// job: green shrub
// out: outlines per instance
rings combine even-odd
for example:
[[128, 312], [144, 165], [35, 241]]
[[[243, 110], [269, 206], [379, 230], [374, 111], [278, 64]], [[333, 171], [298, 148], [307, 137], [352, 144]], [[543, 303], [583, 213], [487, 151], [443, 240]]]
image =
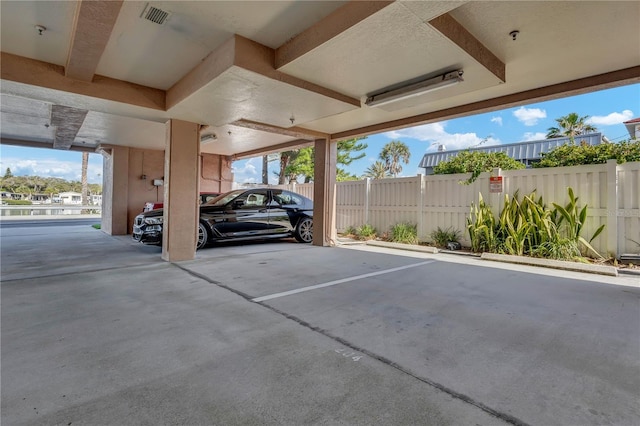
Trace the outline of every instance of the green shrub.
[[533, 164], [533, 168], [556, 167], [606, 163], [610, 159], [615, 159], [619, 164], [626, 162], [640, 161], [640, 141], [625, 141], [618, 143], [605, 143], [598, 145], [589, 145], [585, 143], [575, 144], [567, 144], [557, 147], [546, 153], [542, 153], [542, 157], [541, 161]]
[[446, 247], [448, 242], [459, 242], [461, 234], [459, 230], [449, 227], [443, 230], [439, 226], [437, 229], [431, 232], [430, 236], [434, 244], [438, 247]]
[[418, 244], [417, 229], [417, 225], [408, 223], [398, 223], [391, 228], [391, 232], [389, 237], [390, 241], [399, 243], [412, 244]]
[[376, 233], [377, 233], [376, 229], [372, 226], [368, 224], [364, 224], [358, 228], [356, 233], [359, 238], [364, 240], [373, 239], [376, 237]]
[[490, 172], [494, 168], [498, 167], [507, 170], [524, 169], [525, 165], [510, 157], [505, 152], [498, 152], [490, 153], [475, 151], [464, 150], [459, 153], [449, 161], [442, 162], [436, 165], [433, 170], [433, 174], [443, 174], [472, 173], [469, 179], [460, 183], [469, 184], [475, 181], [481, 172]]
[[357, 230], [356, 228], [352, 226], [348, 226], [344, 231], [343, 234], [347, 236], [357, 236]]

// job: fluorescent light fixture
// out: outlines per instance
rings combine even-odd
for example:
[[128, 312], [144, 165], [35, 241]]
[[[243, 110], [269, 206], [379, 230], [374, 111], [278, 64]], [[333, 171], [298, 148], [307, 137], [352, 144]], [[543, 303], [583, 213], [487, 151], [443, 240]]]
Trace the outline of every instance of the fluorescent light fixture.
[[217, 138], [216, 134], [205, 134], [207, 135], [202, 135], [200, 138], [200, 142], [203, 143], [211, 142], [217, 140]]
[[367, 97], [365, 104], [371, 107], [380, 106], [414, 97], [456, 84], [462, 81], [463, 70], [457, 70], [424, 80], [416, 82], [394, 89], [375, 94]]

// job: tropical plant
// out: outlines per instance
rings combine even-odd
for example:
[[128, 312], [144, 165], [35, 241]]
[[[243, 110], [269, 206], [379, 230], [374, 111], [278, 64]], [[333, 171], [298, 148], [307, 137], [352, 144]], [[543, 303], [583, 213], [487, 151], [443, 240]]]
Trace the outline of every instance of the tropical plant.
[[433, 170], [433, 174], [446, 174], [471, 173], [470, 178], [459, 183], [469, 184], [475, 181], [482, 172], [488, 172], [497, 167], [505, 170], [524, 169], [525, 165], [510, 157], [505, 152], [496, 152], [490, 153], [477, 151], [463, 150], [450, 160], [442, 162], [436, 165]]
[[382, 179], [390, 176], [387, 168], [383, 162], [379, 161], [376, 161], [368, 167], [365, 171], [363, 177], [367, 178], [378, 179]]
[[409, 244], [418, 244], [417, 225], [409, 223], [402, 222], [392, 226], [389, 238], [392, 242], [402, 243]]
[[470, 237], [471, 245], [471, 250], [475, 252], [496, 252], [499, 246], [499, 241], [496, 232], [496, 221], [490, 207], [484, 201], [482, 194], [479, 194], [479, 201], [477, 205], [472, 203], [469, 217], [467, 219], [467, 229]]
[[587, 241], [581, 234], [585, 224], [587, 216], [587, 204], [580, 210], [577, 205], [578, 197], [574, 196], [573, 188], [568, 188], [569, 201], [567, 205], [563, 207], [553, 202], [555, 208], [554, 217], [556, 218], [555, 222], [560, 232], [568, 239], [575, 242], [583, 247], [588, 251], [594, 254], [598, 257], [602, 257], [590, 244], [605, 228], [604, 224], [597, 228], [592, 237]]
[[402, 171], [401, 161], [408, 165], [411, 153], [408, 147], [409, 146], [398, 140], [396, 141], [392, 141], [388, 143], [383, 147], [379, 156], [382, 161], [383, 161], [388, 172], [395, 177]]
[[437, 229], [431, 232], [430, 236], [434, 244], [438, 247], [446, 247], [449, 242], [458, 242], [460, 238], [460, 231], [451, 227], [444, 229], [437, 227]]
[[582, 134], [596, 131], [597, 128], [587, 123], [589, 116], [580, 117], [577, 113], [571, 113], [555, 120], [559, 127], [550, 127], [546, 136], [547, 139], [559, 137], [569, 137], [572, 143], [574, 143], [574, 137]]
[[356, 233], [359, 238], [365, 240], [370, 239], [374, 239], [376, 236], [377, 231], [373, 226], [368, 224], [361, 225], [363, 226], [358, 227]]
[[519, 200], [518, 190], [512, 197], [505, 195], [504, 206], [500, 214], [498, 228], [498, 233], [500, 241], [500, 251], [507, 254], [522, 255], [530, 253], [532, 249], [542, 244], [556, 239], [557, 232], [555, 224], [552, 218], [552, 212], [545, 206], [541, 197], [537, 199], [535, 191]]

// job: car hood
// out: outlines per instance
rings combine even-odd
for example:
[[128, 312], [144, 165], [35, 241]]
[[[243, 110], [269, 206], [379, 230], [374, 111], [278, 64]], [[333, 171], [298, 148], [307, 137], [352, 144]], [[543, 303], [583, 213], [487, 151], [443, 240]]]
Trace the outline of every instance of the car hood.
[[[199, 208], [201, 213], [210, 213], [221, 212], [225, 210], [225, 206], [215, 206], [203, 204]], [[158, 209], [150, 210], [150, 211], [139, 214], [146, 218], [151, 217], [155, 217], [162, 216], [164, 211], [162, 207]]]

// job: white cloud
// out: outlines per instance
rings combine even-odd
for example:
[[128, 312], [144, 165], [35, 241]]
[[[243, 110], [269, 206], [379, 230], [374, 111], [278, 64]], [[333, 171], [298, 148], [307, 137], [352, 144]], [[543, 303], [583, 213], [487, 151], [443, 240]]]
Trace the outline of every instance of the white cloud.
[[480, 137], [475, 133], [454, 133], [456, 134], [447, 133], [445, 129], [446, 122], [441, 122], [383, 133], [391, 139], [408, 138], [416, 139], [422, 141], [431, 142], [427, 147], [426, 151], [436, 151], [439, 145], [444, 145], [447, 150], [454, 150], [466, 148], [481, 144], [486, 146], [500, 144], [500, 140], [490, 137], [484, 138]]
[[[81, 161], [64, 161], [52, 159], [47, 159], [27, 160], [19, 158], [8, 158], [4, 157], [0, 162], [0, 167], [3, 175], [8, 167], [14, 176], [29, 176], [52, 177], [64, 179], [68, 181], [81, 181]], [[87, 178], [89, 183], [97, 183], [102, 184], [102, 167], [101, 160], [96, 161], [90, 156], [89, 163], [87, 169]]]
[[253, 163], [258, 160], [252, 158], [247, 160], [234, 162], [232, 166], [232, 170], [234, 174], [234, 180], [237, 182], [249, 183], [253, 183], [261, 181], [261, 171], [259, 173], [256, 167]]
[[502, 117], [496, 116], [497, 117], [492, 117], [490, 121], [493, 123], [497, 123], [500, 127], [501, 125], [502, 127], [503, 123]]
[[606, 126], [620, 124], [633, 118], [633, 112], [630, 110], [625, 110], [620, 113], [616, 112], [611, 113], [605, 116], [593, 116], [586, 120], [587, 123], [595, 125]]
[[537, 133], [529, 132], [525, 132], [522, 141], [524, 142], [529, 141], [533, 141], [542, 140], [546, 139], [546, 133], [542, 132], [535, 132]]
[[540, 119], [546, 118], [546, 111], [541, 109], [535, 108], [530, 108], [521, 107], [512, 113], [520, 121], [526, 126], [533, 126], [537, 124]]

